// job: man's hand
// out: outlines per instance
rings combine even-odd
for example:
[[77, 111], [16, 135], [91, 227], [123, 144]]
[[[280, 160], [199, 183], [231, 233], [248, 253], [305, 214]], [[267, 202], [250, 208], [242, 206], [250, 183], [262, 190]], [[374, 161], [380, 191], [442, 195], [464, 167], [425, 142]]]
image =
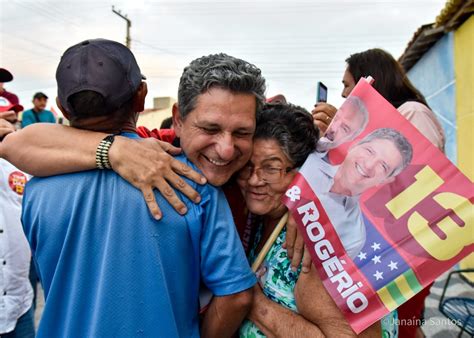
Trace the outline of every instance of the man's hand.
[[323, 102], [318, 102], [314, 107], [311, 113], [313, 116], [315, 126], [319, 128], [321, 136], [325, 133], [328, 127], [335, 115], [337, 111], [335, 107], [327, 103]]
[[169, 154], [179, 154], [182, 149], [171, 146], [171, 144], [151, 138], [140, 140], [132, 140], [118, 136], [109, 151], [109, 158], [113, 169], [122, 177], [142, 192], [149, 209], [152, 214], [156, 219], [160, 219], [162, 215], [161, 211], [156, 202], [153, 189], [157, 188], [163, 196], [171, 205], [175, 209], [182, 214], [186, 213], [187, 209], [183, 202], [177, 196], [172, 186], [180, 191], [194, 202], [199, 203], [201, 199], [199, 194], [184, 181], [179, 175], [182, 175], [200, 184], [206, 183], [206, 179], [186, 165], [173, 157]]
[[309, 252], [304, 244], [304, 240], [302, 235], [298, 229], [296, 222], [290, 213], [286, 226], [286, 240], [283, 246], [287, 251], [288, 256], [291, 260], [291, 267], [293, 271], [297, 270], [301, 262], [302, 264], [302, 272], [305, 273], [309, 272], [312, 264], [311, 258]]
[[13, 125], [5, 119], [3, 119], [2, 115], [4, 115], [4, 113], [0, 113], [0, 141], [8, 134], [9, 134], [15, 131], [15, 129]]

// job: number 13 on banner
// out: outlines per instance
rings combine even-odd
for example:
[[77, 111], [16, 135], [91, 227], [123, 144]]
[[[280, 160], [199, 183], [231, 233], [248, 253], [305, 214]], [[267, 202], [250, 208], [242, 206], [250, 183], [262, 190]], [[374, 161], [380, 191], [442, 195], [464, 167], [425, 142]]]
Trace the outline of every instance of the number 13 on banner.
[[[432, 220], [427, 220], [419, 211], [415, 211], [409, 216], [407, 225], [409, 231], [413, 237], [431, 256], [440, 261], [445, 261], [453, 258], [462, 251], [464, 247], [474, 243], [474, 211], [472, 203], [465, 197], [451, 192], [442, 192], [433, 196], [433, 200], [450, 214], [433, 224]], [[414, 176], [416, 181], [386, 204], [387, 208], [397, 220], [399, 219], [442, 185], [444, 181], [432, 168], [426, 166]], [[438, 235], [432, 228], [433, 225], [437, 226], [441, 230], [442, 234]]]

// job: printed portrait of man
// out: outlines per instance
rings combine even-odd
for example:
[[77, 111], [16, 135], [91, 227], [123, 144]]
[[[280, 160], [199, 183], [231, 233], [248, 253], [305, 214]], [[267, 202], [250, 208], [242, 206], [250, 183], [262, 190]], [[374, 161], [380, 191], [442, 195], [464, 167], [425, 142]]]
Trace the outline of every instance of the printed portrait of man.
[[373, 131], [351, 147], [341, 165], [332, 165], [325, 161], [322, 154], [317, 152], [310, 155], [300, 171], [307, 179], [309, 184], [318, 197], [348, 254], [352, 258], [358, 253], [365, 243], [366, 233], [359, 202], [360, 195], [372, 188], [392, 182], [409, 164], [413, 155], [412, 145], [401, 133], [394, 129], [388, 128], [381, 128]]
[[329, 126], [326, 132], [319, 140], [317, 146], [317, 152], [326, 153], [330, 150], [336, 148], [342, 144], [352, 141], [359, 135], [360, 135], [367, 125], [369, 120], [369, 115], [366, 107], [363, 101], [358, 96], [349, 96], [336, 113], [333, 120]]

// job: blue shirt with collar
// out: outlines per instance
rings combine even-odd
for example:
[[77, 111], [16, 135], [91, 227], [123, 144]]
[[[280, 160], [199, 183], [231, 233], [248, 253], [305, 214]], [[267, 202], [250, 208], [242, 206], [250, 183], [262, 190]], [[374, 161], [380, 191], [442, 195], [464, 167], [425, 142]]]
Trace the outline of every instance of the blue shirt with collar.
[[[188, 209], [187, 215], [182, 216], [175, 212], [159, 193], [154, 194], [165, 216], [159, 222], [153, 219], [140, 192], [111, 170], [93, 170], [84, 172], [32, 179], [27, 185], [24, 197], [22, 219], [24, 230], [30, 244], [44, 290], [46, 301], [37, 337], [198, 337], [198, 294], [201, 281], [216, 295], [222, 296], [241, 292], [253, 286], [257, 282], [248, 264], [233, 222], [229, 207], [221, 189], [208, 185], [201, 186], [189, 181], [190, 185], [200, 193], [202, 201], [196, 205], [179, 193]], [[179, 160], [197, 170], [184, 156], [178, 156]], [[138, 136], [128, 134], [132, 139]]]

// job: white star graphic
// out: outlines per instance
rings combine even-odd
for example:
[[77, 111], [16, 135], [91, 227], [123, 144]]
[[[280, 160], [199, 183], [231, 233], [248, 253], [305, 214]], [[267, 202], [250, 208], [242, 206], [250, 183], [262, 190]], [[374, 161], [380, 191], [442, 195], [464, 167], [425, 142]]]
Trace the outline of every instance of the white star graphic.
[[377, 269], [375, 274], [372, 275], [377, 279], [375, 280], [383, 279], [383, 272], [379, 272]]
[[361, 251], [357, 257], [361, 260], [361, 261], [366, 259], [366, 255], [367, 255], [366, 253]]
[[375, 255], [371, 260], [372, 260], [374, 264], [381, 263], [380, 256]]
[[398, 262], [393, 262], [391, 259], [390, 264], [388, 264], [388, 267], [390, 267], [390, 271], [392, 271], [396, 269], [398, 269]]
[[380, 243], [374, 242], [372, 246], [371, 247], [374, 251], [382, 249], [380, 247]]

